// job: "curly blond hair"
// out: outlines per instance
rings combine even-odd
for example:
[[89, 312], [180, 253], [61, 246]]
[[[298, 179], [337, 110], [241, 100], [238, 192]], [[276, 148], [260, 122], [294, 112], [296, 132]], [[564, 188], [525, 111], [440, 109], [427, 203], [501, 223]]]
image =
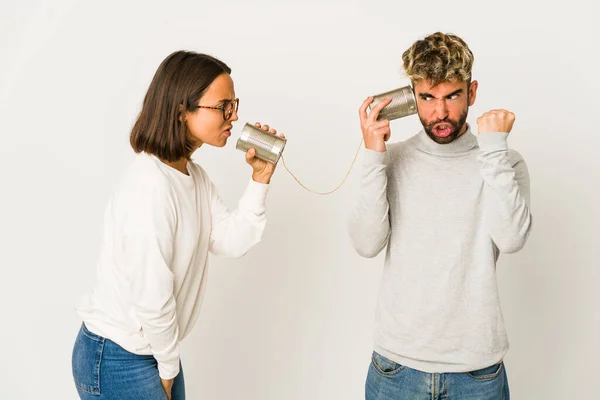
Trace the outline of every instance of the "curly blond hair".
[[474, 58], [473, 54], [465, 42], [459, 36], [437, 32], [417, 41], [407, 50], [402, 54], [403, 64], [406, 74], [413, 82], [426, 81], [430, 81], [432, 87], [444, 82], [471, 81], [471, 74]]

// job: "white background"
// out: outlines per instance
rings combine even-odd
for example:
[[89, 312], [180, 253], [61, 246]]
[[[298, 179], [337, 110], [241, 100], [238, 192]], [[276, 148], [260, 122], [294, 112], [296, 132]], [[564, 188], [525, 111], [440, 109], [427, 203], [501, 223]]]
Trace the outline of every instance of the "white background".
[[[244, 122], [265, 121], [289, 137], [285, 155], [288, 166], [310, 187], [322, 192], [336, 187], [349, 167], [360, 140], [357, 110], [366, 96], [409, 84], [401, 69], [401, 55], [414, 41], [436, 31], [453, 32], [465, 39], [475, 54], [474, 78], [480, 83], [477, 101], [470, 111], [469, 123], [490, 108], [508, 108], [518, 117], [508, 143], [524, 155], [531, 173], [534, 230], [524, 251], [501, 258], [498, 267], [499, 284], [511, 348], [506, 360], [513, 399], [588, 399], [597, 382], [600, 328], [599, 212], [598, 49], [597, 6], [582, 0], [563, 2], [560, 8], [526, 2], [470, 2], [331, 1], [261, 2], [223, 1], [157, 2], [2, 1], [0, 8], [1, 259], [0, 290], [0, 399], [76, 399], [69, 363], [73, 342], [80, 323], [73, 306], [94, 284], [104, 206], [118, 178], [133, 158], [127, 136], [158, 64], [174, 50], [185, 49], [212, 54], [229, 64], [241, 105], [233, 136], [225, 149], [201, 148], [193, 158], [207, 169], [228, 205], [235, 206], [251, 172], [234, 145]], [[352, 250], [345, 226], [358, 175], [353, 169], [347, 184], [330, 196], [317, 196], [302, 189], [279, 165], [268, 199], [269, 221], [263, 241], [241, 260], [212, 258], [207, 295], [198, 324], [181, 346], [189, 399], [270, 400], [361, 399], [372, 347], [373, 317], [384, 256], [363, 260]], [[404, 140], [421, 129], [415, 116], [392, 122], [392, 141]]]

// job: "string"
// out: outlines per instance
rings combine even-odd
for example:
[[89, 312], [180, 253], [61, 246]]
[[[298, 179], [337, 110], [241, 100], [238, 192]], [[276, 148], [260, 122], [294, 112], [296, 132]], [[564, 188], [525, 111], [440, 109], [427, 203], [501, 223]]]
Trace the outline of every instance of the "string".
[[327, 195], [333, 193], [339, 189], [344, 184], [350, 173], [355, 163], [363, 143], [363, 139], [361, 139], [357, 150], [353, 160], [348, 171], [343, 179], [339, 185], [335, 189], [325, 192], [318, 192], [310, 189], [303, 184], [288, 168], [285, 161], [283, 154], [281, 156], [282, 161], [285, 169], [294, 179], [299, 185], [308, 191], [315, 194], [322, 195]]

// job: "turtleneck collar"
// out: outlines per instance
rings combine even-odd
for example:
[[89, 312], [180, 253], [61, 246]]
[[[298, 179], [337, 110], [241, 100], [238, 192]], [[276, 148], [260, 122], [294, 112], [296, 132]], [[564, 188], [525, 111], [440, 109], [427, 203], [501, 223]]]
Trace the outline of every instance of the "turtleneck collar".
[[467, 123], [467, 129], [464, 134], [463, 134], [452, 142], [447, 144], [438, 144], [430, 138], [424, 130], [420, 131], [417, 137], [417, 148], [427, 153], [440, 156], [449, 157], [464, 155], [468, 153], [473, 149], [478, 146], [477, 138], [472, 133], [469, 125]]

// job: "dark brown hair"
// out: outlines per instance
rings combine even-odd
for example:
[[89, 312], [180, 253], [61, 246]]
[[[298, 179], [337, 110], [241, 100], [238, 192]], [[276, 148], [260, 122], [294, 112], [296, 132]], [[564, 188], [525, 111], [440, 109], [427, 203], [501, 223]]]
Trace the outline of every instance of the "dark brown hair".
[[195, 111], [199, 100], [210, 85], [218, 76], [224, 73], [230, 74], [231, 70], [225, 63], [209, 55], [186, 51], [176, 51], [167, 57], [161, 64], [156, 72], [145, 96], [142, 109], [132, 129], [130, 136], [130, 143], [136, 153], [145, 152], [154, 155], [164, 161], [174, 162], [182, 158], [190, 158], [194, 145], [194, 140], [188, 133], [187, 127], [183, 119], [183, 112], [188, 111]]

